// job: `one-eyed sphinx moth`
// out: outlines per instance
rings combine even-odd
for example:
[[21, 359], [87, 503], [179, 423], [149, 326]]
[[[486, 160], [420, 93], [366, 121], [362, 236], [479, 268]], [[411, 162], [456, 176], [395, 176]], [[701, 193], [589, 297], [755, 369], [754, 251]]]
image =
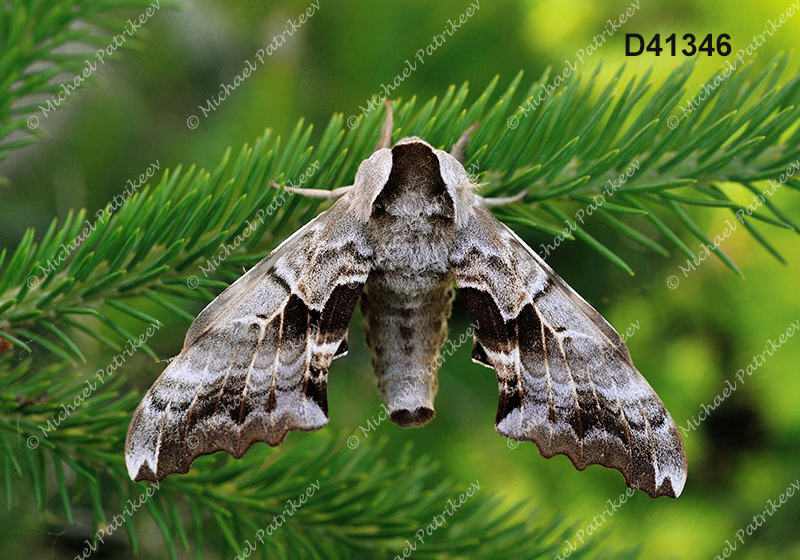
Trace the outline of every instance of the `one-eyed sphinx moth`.
[[290, 430], [316, 430], [328, 424], [327, 377], [332, 360], [347, 353], [348, 323], [359, 299], [379, 388], [392, 421], [402, 426], [420, 426], [433, 419], [438, 355], [446, 339], [447, 323], [456, 286], [475, 326], [472, 359], [495, 370], [500, 388], [496, 430], [510, 439], [534, 441], [545, 458], [564, 453], [580, 471], [594, 463], [620, 470], [629, 486], [653, 496], [679, 496], [686, 480], [687, 466], [682, 439], [664, 404], [633, 365], [628, 350], [617, 332], [510, 229], [491, 215], [486, 206], [517, 199], [481, 199], [460, 161], [468, 133], [447, 154], [416, 137], [404, 138], [390, 148], [392, 121], [389, 106], [377, 150], [359, 166], [353, 185], [330, 191], [297, 189], [293, 192], [337, 200], [330, 208], [308, 223], [219, 295], [200, 314], [187, 332], [183, 349], [152, 386], [135, 412], [126, 439], [126, 464], [133, 480], [160, 480], [171, 473], [186, 473], [195, 457], [223, 450], [238, 458], [257, 440], [278, 446]]

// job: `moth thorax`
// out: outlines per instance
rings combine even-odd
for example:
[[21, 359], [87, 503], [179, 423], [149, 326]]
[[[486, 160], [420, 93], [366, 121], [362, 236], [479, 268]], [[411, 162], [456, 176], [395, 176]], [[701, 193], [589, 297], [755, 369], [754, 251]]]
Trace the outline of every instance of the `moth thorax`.
[[429, 146], [421, 143], [409, 143], [395, 146], [392, 150], [393, 163], [390, 175], [385, 185], [374, 201], [366, 232], [368, 242], [373, 249], [372, 270], [385, 273], [385, 280], [397, 291], [402, 291], [405, 285], [410, 293], [434, 289], [444, 275], [449, 275], [448, 257], [456, 241], [453, 201], [442, 178], [438, 160]]

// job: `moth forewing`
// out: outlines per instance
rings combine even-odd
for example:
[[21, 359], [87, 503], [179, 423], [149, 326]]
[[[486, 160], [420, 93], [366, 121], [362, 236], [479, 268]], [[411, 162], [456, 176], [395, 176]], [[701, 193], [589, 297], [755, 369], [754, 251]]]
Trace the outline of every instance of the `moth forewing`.
[[[195, 457], [223, 450], [240, 458], [256, 440], [277, 446], [291, 430], [316, 430], [327, 424], [327, 371], [334, 356], [342, 352], [348, 324], [370, 270], [372, 250], [365, 240], [366, 221], [358, 206], [360, 200], [379, 190], [385, 180], [378, 168], [362, 165], [356, 177], [354, 194], [348, 194], [294, 235], [212, 301], [189, 328], [184, 347], [150, 389], [134, 413], [126, 439], [126, 465], [133, 480], [160, 480], [172, 472], [186, 473]], [[379, 161], [383, 154], [375, 154], [371, 161]]]
[[660, 399], [633, 365], [628, 350], [615, 330], [537, 256], [522, 240], [476, 201], [465, 225], [458, 230], [456, 248], [451, 255], [451, 266], [458, 286], [476, 329], [474, 354], [494, 367], [499, 382], [500, 400], [496, 422], [496, 431], [512, 439], [534, 441], [544, 457], [566, 454], [580, 471], [594, 463], [621, 470], [629, 486], [643, 490], [653, 497], [661, 495], [679, 496], [685, 483], [687, 465], [683, 443], [676, 426]]

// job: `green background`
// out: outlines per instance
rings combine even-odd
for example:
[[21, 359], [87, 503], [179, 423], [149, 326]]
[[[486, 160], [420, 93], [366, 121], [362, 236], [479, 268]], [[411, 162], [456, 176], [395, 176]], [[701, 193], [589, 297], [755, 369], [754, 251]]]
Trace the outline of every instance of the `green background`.
[[[70, 208], [86, 207], [91, 216], [157, 160], [162, 171], [182, 163], [214, 168], [227, 146], [237, 149], [271, 127], [284, 138], [301, 116], [316, 126], [317, 135], [334, 111], [353, 116], [423, 48], [471, 5], [467, 0], [333, 3], [322, 0], [316, 13], [206, 118], [198, 108], [234, 78], [287, 24], [309, 6], [308, 2], [199, 1], [162, 6], [136, 35], [145, 41], [141, 52], [117, 51], [98, 67], [96, 84], [87, 83], [39, 124], [48, 134], [46, 141], [15, 151], [0, 167], [10, 184], [0, 187], [0, 246], [15, 247], [27, 226], [43, 232], [53, 217], [63, 218]], [[601, 240], [632, 264], [637, 276], [630, 278], [579, 242], [564, 243], [547, 259], [551, 266], [623, 333], [632, 323], [640, 326], [627, 342], [636, 365], [660, 395], [677, 423], [684, 426], [767, 346], [799, 319], [800, 239], [790, 231], [770, 229], [770, 238], [789, 263], [780, 265], [740, 227], [721, 245], [746, 275], [740, 279], [715, 259], [707, 259], [685, 277], [686, 259], [674, 251], [668, 260], [646, 253], [603, 225], [594, 224]], [[685, 439], [690, 474], [681, 498], [652, 500], [639, 491], [595, 531], [616, 549], [641, 545], [643, 559], [709, 559], [723, 553], [725, 543], [800, 477], [800, 337], [792, 337]], [[421, 429], [404, 430], [385, 420], [366, 435], [362, 430], [382, 412], [357, 312], [350, 329], [350, 354], [333, 365], [329, 381], [330, 430], [361, 439], [386, 437], [396, 449], [413, 440], [415, 453], [432, 456], [465, 487], [478, 479], [482, 488], [563, 516], [583, 530], [626, 490], [620, 473], [596, 466], [579, 473], [563, 455], [545, 461], [530, 442], [513, 448], [492, 429], [498, 396], [493, 372], [470, 362], [468, 344], [440, 368], [435, 420]], [[396, 98], [441, 96], [449, 84], [472, 83], [470, 101], [499, 73], [501, 91], [521, 68], [528, 83], [550, 65], [556, 74], [631, 4], [623, 2], [481, 0], [479, 9], [393, 92]], [[656, 84], [685, 59], [682, 55], [624, 57], [624, 33], [697, 35], [728, 33], [734, 53], [790, 7], [788, 2], [768, 0], [737, 2], [708, 1], [640, 2], [638, 11], [582, 67], [591, 71], [602, 59], [607, 77], [625, 62], [628, 77], [652, 67]], [[731, 557], [755, 559], [800, 558], [800, 497], [783, 504]], [[44, 531], [34, 509], [0, 513], [2, 550], [40, 557], [72, 558], [81, 551], [56, 545], [61, 526]], [[762, 66], [778, 52], [794, 49], [800, 35], [800, 11], [758, 48], [755, 65]], [[139, 354], [125, 373], [145, 391], [164, 367]], [[176, 321], [151, 342], [161, 357], [178, 353], [186, 326]], [[727, 57], [699, 55], [691, 91], [723, 64]], [[695, 213], [710, 237], [723, 233], [727, 212]], [[799, 193], [780, 188], [772, 200], [800, 218]], [[469, 319], [457, 298], [449, 330], [454, 341], [467, 329]], [[144, 555], [159, 554], [162, 540], [154, 529], [143, 538]], [[542, 235], [521, 230], [532, 248], [552, 240]], [[288, 448], [307, 434], [292, 432], [284, 445]], [[196, 130], [186, 127], [191, 114], [200, 117]], [[676, 274], [681, 282], [670, 290], [666, 279]], [[700, 245], [683, 236], [694, 251]]]

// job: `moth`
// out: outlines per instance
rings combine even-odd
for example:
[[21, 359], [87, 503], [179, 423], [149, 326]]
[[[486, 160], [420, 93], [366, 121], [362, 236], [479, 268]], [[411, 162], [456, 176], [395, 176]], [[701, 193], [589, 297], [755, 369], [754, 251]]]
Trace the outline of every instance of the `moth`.
[[392, 421], [403, 427], [423, 426], [433, 418], [439, 353], [447, 338], [447, 322], [457, 286], [474, 328], [472, 359], [495, 370], [500, 388], [495, 428], [505, 438], [533, 441], [545, 458], [564, 453], [580, 471], [595, 463], [621, 471], [629, 487], [641, 489], [652, 497], [681, 495], [687, 475], [687, 461], [679, 431], [659, 397], [633, 365], [628, 349], [613, 327], [557, 275], [531, 248], [489, 212], [487, 206], [510, 203], [520, 198], [483, 199], [461, 164], [471, 129], [447, 153], [416, 137], [406, 137], [391, 147], [392, 117], [389, 104], [376, 151], [358, 167], [353, 185], [334, 190], [292, 189], [296, 193], [335, 200], [331, 207], [299, 230], [219, 295], [199, 315], [186, 333], [183, 349], [152, 386], [135, 411], [125, 440], [126, 465], [132, 480], [159, 480], [172, 473], [187, 473], [195, 457], [223, 450], [239, 459], [258, 440], [276, 447], [291, 430], [317, 430], [328, 424], [327, 381], [332, 360], [347, 353], [349, 321], [359, 300], [379, 390]]

